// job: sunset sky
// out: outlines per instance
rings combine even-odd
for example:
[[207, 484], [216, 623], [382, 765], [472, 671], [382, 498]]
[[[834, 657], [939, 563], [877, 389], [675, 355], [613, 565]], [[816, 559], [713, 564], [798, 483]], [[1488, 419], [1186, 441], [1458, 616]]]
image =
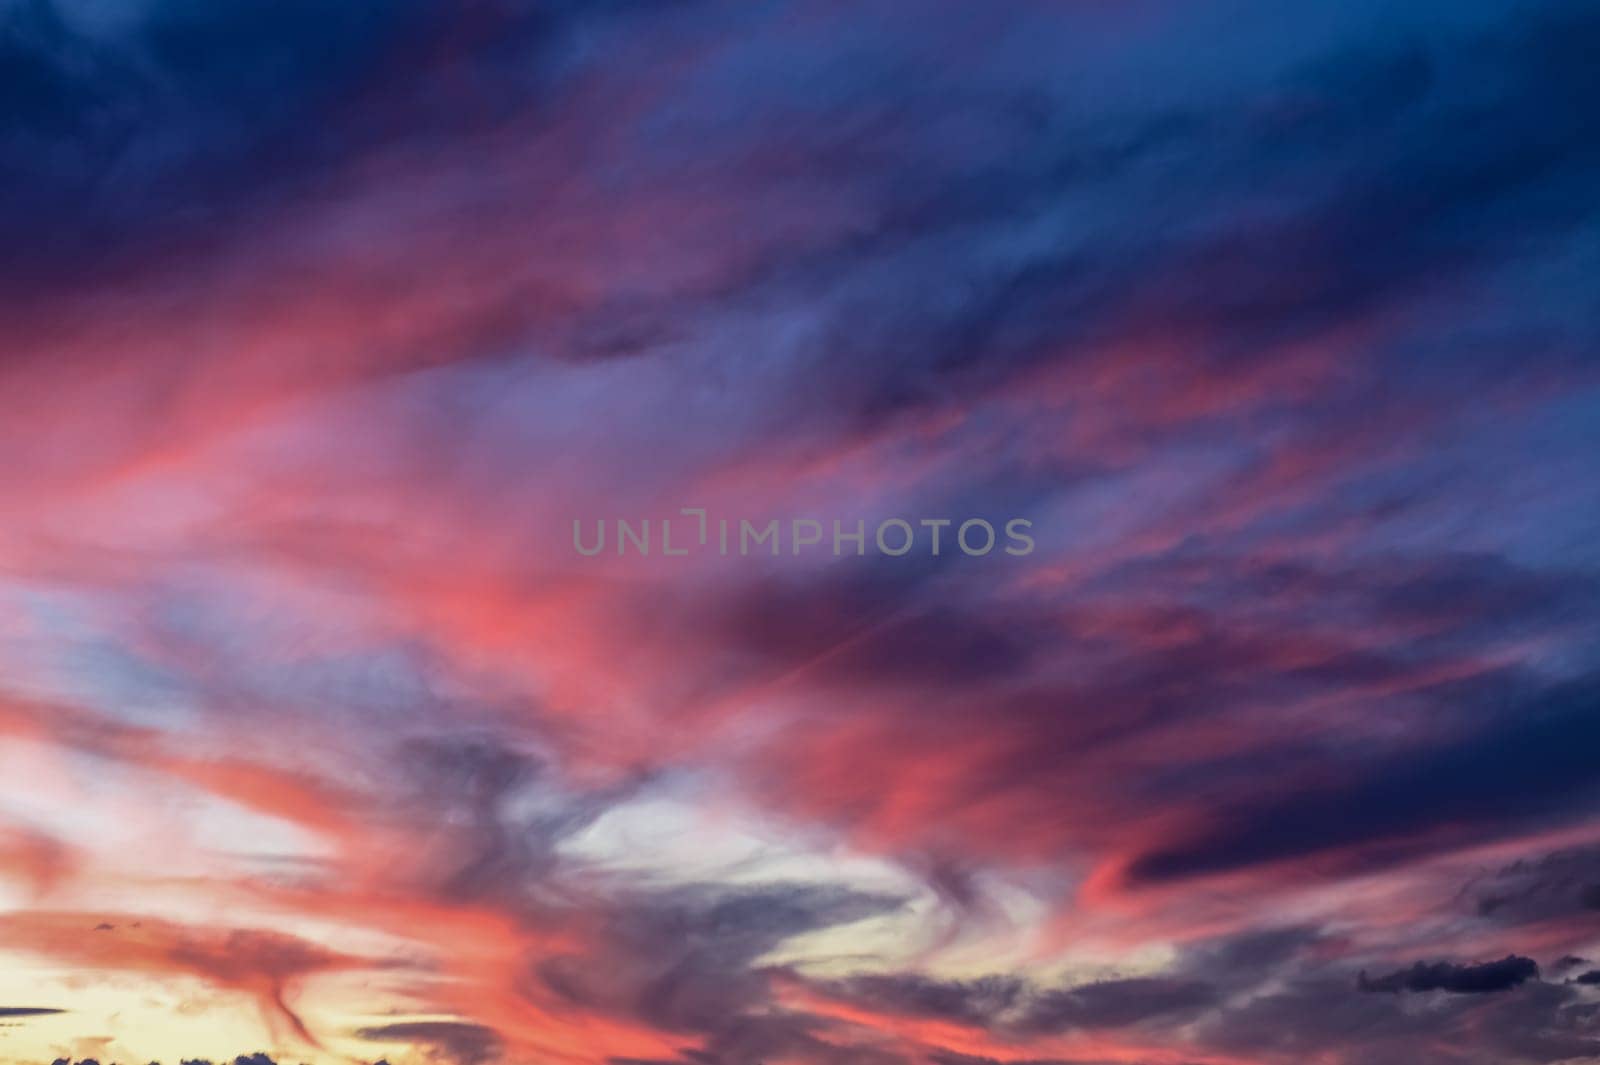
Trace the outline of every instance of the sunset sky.
[[[0, 0], [0, 1063], [229, 1061], [260, 1052], [285, 1065], [1496, 1065], [1600, 1059], [1600, 7], [1587, 0], [524, 0]], [[681, 556], [616, 550], [617, 520], [690, 534], [702, 509], [714, 534]], [[720, 521], [780, 524], [779, 553], [715, 550]], [[950, 539], [970, 519], [1002, 529], [994, 551], [968, 553]], [[920, 537], [904, 555], [878, 549], [873, 531], [900, 519]], [[576, 550], [573, 525], [614, 534], [598, 555]], [[1025, 521], [1033, 550], [1005, 552], [1009, 520]], [[821, 544], [794, 550], [794, 522], [817, 522]], [[950, 520], [936, 554], [921, 522]], [[835, 552], [833, 523], [867, 538]]]

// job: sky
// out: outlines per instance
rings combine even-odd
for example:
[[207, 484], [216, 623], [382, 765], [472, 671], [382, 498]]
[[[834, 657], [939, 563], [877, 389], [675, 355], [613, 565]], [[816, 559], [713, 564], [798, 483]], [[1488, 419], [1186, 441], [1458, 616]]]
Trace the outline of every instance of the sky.
[[1600, 64], [1600, 9], [1582, 0], [999, 0], [232, 0], [0, 0], [0, 1062], [483, 1065], [1507, 1065], [1600, 1059]]

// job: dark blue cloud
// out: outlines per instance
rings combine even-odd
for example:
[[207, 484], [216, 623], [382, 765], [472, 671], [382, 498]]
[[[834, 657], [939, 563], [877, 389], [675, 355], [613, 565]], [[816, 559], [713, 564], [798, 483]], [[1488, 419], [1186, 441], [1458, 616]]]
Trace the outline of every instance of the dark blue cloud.
[[1493, 837], [1532, 817], [1570, 820], [1591, 812], [1600, 795], [1586, 752], [1600, 739], [1600, 688], [1592, 677], [1492, 709], [1484, 726], [1458, 737], [1352, 767], [1344, 784], [1264, 795], [1254, 804], [1228, 811], [1216, 827], [1196, 838], [1141, 856], [1130, 870], [1137, 879], [1159, 881], [1235, 869], [1347, 847], [1367, 847], [1387, 862], [1416, 853], [1428, 843], [1386, 852], [1384, 846], [1437, 826], [1452, 826], [1474, 838]]
[[1369, 979], [1363, 972], [1359, 979], [1360, 990], [1368, 992], [1419, 992], [1442, 991], [1460, 994], [1478, 994], [1506, 991], [1539, 976], [1538, 965], [1530, 958], [1510, 956], [1498, 961], [1476, 964], [1460, 965], [1446, 962], [1428, 963], [1419, 962], [1410, 968], [1379, 977]]

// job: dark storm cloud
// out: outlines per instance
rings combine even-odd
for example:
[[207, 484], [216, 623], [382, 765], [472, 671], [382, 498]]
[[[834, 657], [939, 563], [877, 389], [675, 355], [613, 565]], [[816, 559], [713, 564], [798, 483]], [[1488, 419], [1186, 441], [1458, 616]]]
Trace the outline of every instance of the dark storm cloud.
[[1357, 979], [1360, 990], [1370, 992], [1419, 992], [1442, 991], [1459, 994], [1479, 994], [1505, 991], [1537, 978], [1540, 970], [1532, 959], [1512, 955], [1497, 961], [1478, 964], [1430, 963], [1419, 962], [1408, 969], [1400, 970], [1381, 977], [1370, 978], [1364, 973]]
[[26, 1018], [61, 1014], [68, 1011], [57, 1008], [23, 1007], [0, 1007], [0, 1018]]

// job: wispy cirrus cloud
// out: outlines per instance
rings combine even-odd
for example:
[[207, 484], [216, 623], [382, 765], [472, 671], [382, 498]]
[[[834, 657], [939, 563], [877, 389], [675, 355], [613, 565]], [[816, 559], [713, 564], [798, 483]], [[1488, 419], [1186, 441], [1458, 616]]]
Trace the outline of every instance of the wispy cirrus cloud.
[[[25, 252], [0, 267], [0, 903], [7, 1000], [72, 1002], [70, 1014], [8, 1006], [8, 1058], [316, 1059], [851, 1065], [910, 1062], [1553, 1062], [1593, 1054], [1594, 850], [1595, 425], [1594, 15], [1578, 3], [1182, 7], [1017, 3], [980, 15], [957, 6], [687, 3], [95, 5], [0, 0], [2, 241]], [[684, 505], [767, 520], [1027, 515], [1039, 546], [1028, 556], [584, 558], [570, 549], [571, 520], [675, 516]], [[68, 1020], [97, 1044], [60, 1044]]]

